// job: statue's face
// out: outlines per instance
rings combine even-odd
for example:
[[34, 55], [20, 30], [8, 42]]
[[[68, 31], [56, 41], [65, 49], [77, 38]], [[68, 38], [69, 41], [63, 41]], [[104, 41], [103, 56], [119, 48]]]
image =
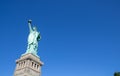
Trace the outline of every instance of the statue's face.
[[32, 28], [34, 29], [32, 30], [37, 31], [37, 28], [35, 27]]

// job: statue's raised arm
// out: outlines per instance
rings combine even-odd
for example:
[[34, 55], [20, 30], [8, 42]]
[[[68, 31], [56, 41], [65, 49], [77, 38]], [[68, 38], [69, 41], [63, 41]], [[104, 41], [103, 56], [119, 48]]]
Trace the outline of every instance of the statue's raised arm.
[[30, 32], [34, 31], [33, 30], [31, 25], [32, 21], [33, 20], [28, 20], [28, 24]]

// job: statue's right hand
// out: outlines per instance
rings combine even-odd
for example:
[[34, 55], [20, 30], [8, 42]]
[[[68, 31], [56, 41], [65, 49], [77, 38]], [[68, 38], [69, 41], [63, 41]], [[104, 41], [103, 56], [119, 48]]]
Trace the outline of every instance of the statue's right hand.
[[32, 21], [33, 20], [28, 20], [28, 23], [31, 23]]

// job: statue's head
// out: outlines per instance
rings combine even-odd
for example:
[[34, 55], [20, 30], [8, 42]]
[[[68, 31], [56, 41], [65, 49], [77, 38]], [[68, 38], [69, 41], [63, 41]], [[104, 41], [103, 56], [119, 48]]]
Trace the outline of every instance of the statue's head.
[[34, 29], [32, 30], [37, 31], [37, 28], [35, 27], [32, 28]]

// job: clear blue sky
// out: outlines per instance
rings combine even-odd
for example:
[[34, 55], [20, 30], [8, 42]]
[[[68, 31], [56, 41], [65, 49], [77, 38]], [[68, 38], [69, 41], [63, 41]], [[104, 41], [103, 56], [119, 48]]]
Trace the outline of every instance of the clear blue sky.
[[0, 61], [0, 76], [13, 76], [14, 71], [15, 67], [15, 60], [19, 58], [21, 54], [25, 53], [27, 45], [27, 38], [29, 31], [27, 23], [28, 18], [33, 20], [33, 24], [37, 26], [38, 29], [41, 33], [42, 38], [40, 42], [39, 43], [39, 52], [38, 54], [43, 62], [44, 62], [44, 66], [42, 68], [42, 76], [113, 76], [114, 71], [120, 71], [120, 0], [0, 0]]

